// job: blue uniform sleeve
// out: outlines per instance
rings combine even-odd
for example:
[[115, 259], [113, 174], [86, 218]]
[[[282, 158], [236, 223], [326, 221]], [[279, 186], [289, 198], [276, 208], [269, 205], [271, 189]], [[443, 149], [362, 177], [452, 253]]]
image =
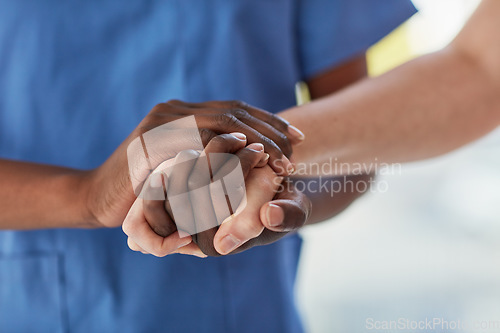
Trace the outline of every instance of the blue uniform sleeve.
[[416, 12], [415, 8], [410, 0], [300, 0], [298, 8], [299, 59], [303, 78], [306, 79], [367, 50], [371, 46], [388, 34]]

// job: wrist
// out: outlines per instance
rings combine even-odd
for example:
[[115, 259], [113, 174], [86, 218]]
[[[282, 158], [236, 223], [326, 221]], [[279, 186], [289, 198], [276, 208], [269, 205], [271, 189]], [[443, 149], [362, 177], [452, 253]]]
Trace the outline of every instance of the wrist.
[[101, 228], [105, 226], [100, 222], [96, 213], [96, 201], [92, 194], [95, 181], [95, 170], [90, 171], [79, 171], [72, 175], [70, 175], [68, 180], [76, 195], [76, 200], [78, 203], [75, 208], [75, 216], [78, 216], [75, 227], [90, 228]]

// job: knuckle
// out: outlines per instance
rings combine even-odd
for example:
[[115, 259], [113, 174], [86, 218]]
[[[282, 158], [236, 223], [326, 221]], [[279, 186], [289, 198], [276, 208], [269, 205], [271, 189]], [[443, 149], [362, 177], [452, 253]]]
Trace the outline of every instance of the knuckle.
[[127, 240], [127, 244], [130, 249], [134, 251], [138, 251], [138, 249], [135, 243], [135, 241], [134, 243], [130, 237]]
[[150, 123], [151, 122], [147, 120], [149, 119], [146, 119], [136, 128], [134, 133], [136, 134], [135, 138], [138, 138], [139, 136], [144, 134], [155, 128], [156, 126]]
[[229, 105], [236, 109], [242, 109], [246, 107], [247, 105], [247, 104], [240, 100], [230, 100], [232, 101], [228, 101]]
[[167, 105], [165, 106], [177, 107], [182, 106], [186, 106], [187, 104], [187, 103], [181, 100], [175, 99], [171, 99], [173, 100], [170, 100], [163, 104]]
[[243, 170], [247, 170], [251, 168], [253, 165], [256, 158], [254, 158], [255, 153], [251, 151], [246, 151], [245, 154], [241, 154], [237, 156], [238, 160], [237, 160]]
[[283, 118], [280, 117], [275, 115], [276, 114], [269, 113], [270, 121], [273, 125], [273, 126], [277, 127], [281, 129], [286, 129], [288, 126], [286, 122]]
[[260, 140], [262, 144], [266, 147], [266, 149], [270, 150], [269, 153], [273, 153], [277, 154], [282, 155], [282, 152], [278, 145], [272, 140], [265, 136], [261, 135], [260, 136]]
[[170, 250], [168, 246], [165, 246], [165, 244], [161, 242], [157, 242], [159, 243], [155, 243], [152, 249], [151, 254], [157, 257], [163, 257], [167, 256], [170, 252], [169, 250]]
[[223, 113], [225, 114], [220, 114], [216, 116], [216, 121], [218, 124], [219, 125], [225, 127], [232, 127], [238, 124], [239, 122], [239, 120], [234, 116], [230, 113]]
[[187, 150], [182, 150], [182, 151], [178, 153], [178, 157], [182, 160], [185, 160], [197, 158], [199, 155], [199, 154], [196, 150], [192, 149], [185, 149]]
[[245, 148], [244, 153], [237, 155], [240, 164], [242, 169], [244, 170], [248, 170], [252, 168], [260, 159], [260, 153], [254, 151], [252, 150], [246, 149]]
[[205, 145], [211, 140], [215, 137], [216, 137], [216, 133], [213, 131], [209, 129], [205, 128], [201, 128], [200, 130], [199, 128], [199, 133], [202, 140], [202, 143]]
[[258, 236], [262, 233], [263, 229], [263, 226], [255, 221], [253, 221], [249, 219], [244, 219], [248, 222], [246, 223], [245, 224], [245, 235], [250, 238], [254, 238]]
[[283, 152], [287, 155], [292, 153], [292, 147], [290, 142], [286, 136], [281, 133], [279, 133], [277, 138], [275, 142], [282, 151]]
[[155, 114], [161, 112], [162, 112], [168, 107], [168, 103], [160, 103], [156, 105], [152, 108], [150, 114]]
[[231, 227], [227, 232], [234, 235], [241, 240], [247, 240], [255, 238], [259, 236], [262, 232], [264, 228], [260, 221], [251, 218], [245, 217], [246, 218], [241, 218], [236, 221], [234, 221]]
[[216, 146], [221, 146], [227, 144], [227, 143], [229, 140], [229, 136], [227, 135], [217, 135], [212, 139], [210, 143]]
[[122, 226], [122, 231], [128, 236], [132, 235], [134, 231], [134, 227], [133, 226], [129, 221], [125, 221]]
[[160, 247], [160, 249], [156, 249], [152, 252], [150, 253], [156, 257], [164, 257], [169, 254], [164, 250], [163, 251]]
[[247, 118], [248, 116], [248, 112], [244, 110], [239, 108], [234, 108], [236, 109], [231, 109], [230, 114], [239, 119], [243, 118]]

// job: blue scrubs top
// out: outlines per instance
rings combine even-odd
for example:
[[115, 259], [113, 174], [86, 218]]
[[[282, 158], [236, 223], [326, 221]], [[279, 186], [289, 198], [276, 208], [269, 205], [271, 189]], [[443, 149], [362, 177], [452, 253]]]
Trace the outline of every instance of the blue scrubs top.
[[[155, 104], [173, 98], [193, 101], [239, 99], [274, 112], [294, 105], [294, 83], [335, 65], [363, 51], [415, 12], [409, 0], [123, 0], [0, 0], [0, 157], [82, 168], [98, 167], [137, 125]], [[294, 282], [300, 250], [300, 238], [292, 235], [274, 244], [229, 257], [204, 259], [175, 255], [161, 259], [132, 252], [127, 247], [125, 234], [118, 228], [97, 230], [49, 230], [18, 232], [0, 231], [0, 332], [301, 332], [302, 328], [294, 301]]]

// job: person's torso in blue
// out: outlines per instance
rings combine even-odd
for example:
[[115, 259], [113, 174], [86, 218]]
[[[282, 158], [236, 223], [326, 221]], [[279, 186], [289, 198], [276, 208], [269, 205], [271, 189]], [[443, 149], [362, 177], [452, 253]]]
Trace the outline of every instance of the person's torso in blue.
[[[290, 107], [294, 102], [294, 83], [335, 65], [364, 50], [412, 14], [414, 10], [408, 0], [126, 0], [0, 0], [0, 157], [81, 168], [95, 168], [103, 162], [155, 104], [174, 98], [190, 101], [238, 99], [274, 112]], [[302, 328], [295, 306], [293, 291], [301, 240], [292, 235], [274, 244], [229, 257], [201, 259], [178, 255], [156, 258], [129, 251], [126, 238], [119, 228], [106, 230], [47, 230], [20, 232], [0, 231], [0, 332], [301, 332]]]

